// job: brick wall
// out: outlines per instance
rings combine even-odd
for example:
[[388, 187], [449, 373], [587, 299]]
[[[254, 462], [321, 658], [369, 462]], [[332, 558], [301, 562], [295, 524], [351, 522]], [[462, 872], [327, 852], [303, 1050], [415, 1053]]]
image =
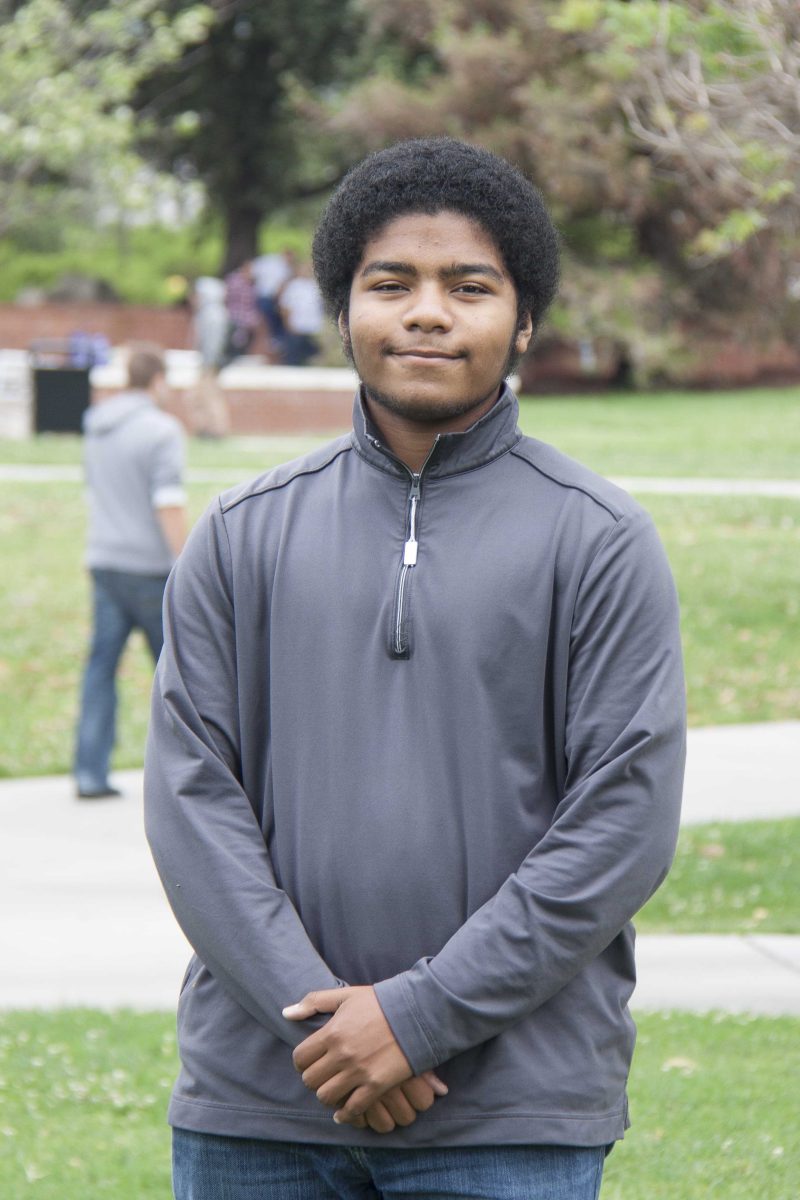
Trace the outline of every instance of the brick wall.
[[[225, 388], [224, 392], [229, 413], [231, 434], [291, 435], [300, 433], [334, 435], [348, 430], [352, 424], [353, 391], [282, 390], [277, 388], [266, 390]], [[190, 404], [186, 389], [174, 388], [165, 408], [179, 418], [189, 432], [193, 429]], [[92, 399], [96, 402], [115, 390], [94, 387]]]
[[113, 346], [132, 341], [151, 341], [165, 348], [187, 348], [191, 345], [189, 313], [182, 309], [115, 304], [53, 303], [28, 307], [10, 304], [0, 304], [0, 348], [27, 349], [35, 339], [64, 339], [76, 331], [105, 335]]

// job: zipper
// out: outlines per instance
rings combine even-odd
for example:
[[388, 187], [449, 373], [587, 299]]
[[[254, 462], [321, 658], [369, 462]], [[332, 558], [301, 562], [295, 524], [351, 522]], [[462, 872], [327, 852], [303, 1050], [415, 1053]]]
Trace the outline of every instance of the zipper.
[[[396, 658], [408, 658], [410, 654], [410, 639], [406, 628], [409, 603], [410, 572], [417, 567], [418, 555], [418, 519], [421, 500], [421, 487], [423, 474], [437, 448], [441, 435], [437, 434], [426, 458], [418, 472], [412, 472], [401, 463], [409, 473], [411, 483], [407, 503], [407, 535], [403, 548], [403, 555], [396, 583], [393, 610], [392, 643], [392, 655]], [[395, 461], [400, 462], [395, 456], [389, 454]]]
[[407, 537], [403, 549], [403, 559], [398, 576], [394, 608], [393, 652], [396, 657], [406, 657], [409, 651], [408, 638], [404, 633], [404, 624], [406, 613], [409, 571], [417, 565], [418, 547], [416, 524], [417, 520], [417, 510], [421, 493], [420, 481], [422, 473], [411, 473], [411, 486], [408, 498], [408, 516]]

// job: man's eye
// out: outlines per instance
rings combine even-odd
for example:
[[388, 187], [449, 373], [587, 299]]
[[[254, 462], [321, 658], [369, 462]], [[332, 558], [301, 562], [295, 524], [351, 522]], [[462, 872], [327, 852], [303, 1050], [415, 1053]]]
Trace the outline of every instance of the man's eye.
[[403, 290], [403, 285], [394, 281], [386, 281], [375, 284], [372, 290], [382, 292], [393, 292]]
[[482, 295], [487, 294], [487, 289], [482, 285], [474, 283], [464, 283], [458, 286], [457, 290], [462, 293], [469, 295]]

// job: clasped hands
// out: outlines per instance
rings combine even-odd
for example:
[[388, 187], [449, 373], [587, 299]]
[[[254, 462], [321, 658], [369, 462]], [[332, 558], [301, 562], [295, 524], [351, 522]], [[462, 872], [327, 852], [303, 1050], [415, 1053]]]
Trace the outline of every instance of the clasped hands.
[[315, 1092], [321, 1103], [335, 1108], [334, 1121], [360, 1128], [369, 1127], [379, 1133], [391, 1132], [396, 1126], [411, 1125], [418, 1114], [430, 1108], [436, 1096], [447, 1095], [447, 1086], [430, 1070], [414, 1078], [409, 1064], [394, 1036], [371, 986], [357, 986], [313, 992], [283, 1010], [285, 1019], [300, 1021], [319, 1013], [332, 1013], [331, 1021], [303, 1041], [293, 1052], [293, 1062], [307, 1088]]

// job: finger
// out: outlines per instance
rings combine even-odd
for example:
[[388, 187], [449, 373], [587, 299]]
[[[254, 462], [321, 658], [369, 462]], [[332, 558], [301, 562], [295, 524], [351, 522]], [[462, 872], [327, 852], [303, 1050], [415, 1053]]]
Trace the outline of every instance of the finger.
[[347, 996], [349, 989], [345, 988], [331, 989], [309, 993], [298, 1002], [285, 1007], [282, 1011], [283, 1017], [289, 1020], [302, 1020], [319, 1013], [330, 1013], [335, 1012]]
[[402, 1088], [398, 1086], [390, 1089], [382, 1095], [380, 1101], [388, 1111], [395, 1124], [404, 1127], [411, 1125], [416, 1120], [417, 1112], [406, 1097]]
[[360, 1116], [356, 1116], [342, 1122], [336, 1122], [339, 1123], [346, 1124], [355, 1129], [364, 1129], [368, 1127], [368, 1122], [365, 1114]]
[[353, 1118], [352, 1123], [358, 1120], [366, 1120], [366, 1122], [372, 1130], [378, 1133], [388, 1133], [393, 1131], [395, 1127], [395, 1123], [383, 1102], [379, 1100], [369, 1107], [363, 1117], [359, 1118]]
[[341, 1072], [341, 1067], [334, 1064], [330, 1055], [324, 1055], [301, 1073], [302, 1082], [308, 1089], [315, 1092]]
[[311, 1035], [298, 1045], [293, 1052], [292, 1057], [295, 1068], [301, 1073], [323, 1057], [328, 1052], [326, 1030], [323, 1029]]
[[333, 1116], [336, 1121], [340, 1111], [348, 1120], [351, 1116], [364, 1114], [367, 1110], [378, 1098], [382, 1098], [381, 1090], [379, 1085], [365, 1085], [355, 1088], [347, 1100]]
[[432, 1087], [421, 1078], [415, 1078], [404, 1082], [401, 1086], [403, 1093], [416, 1112], [424, 1112], [431, 1108], [435, 1100], [435, 1096]]
[[[324, 1106], [336, 1107], [353, 1090], [355, 1081], [347, 1074], [339, 1073], [315, 1090], [317, 1098]], [[359, 1115], [364, 1112], [366, 1105], [357, 1110], [350, 1110], [350, 1115]]]
[[422, 1073], [419, 1078], [423, 1079], [432, 1089], [437, 1096], [442, 1097], [449, 1093], [448, 1085], [436, 1075], [434, 1071], [429, 1070]]

